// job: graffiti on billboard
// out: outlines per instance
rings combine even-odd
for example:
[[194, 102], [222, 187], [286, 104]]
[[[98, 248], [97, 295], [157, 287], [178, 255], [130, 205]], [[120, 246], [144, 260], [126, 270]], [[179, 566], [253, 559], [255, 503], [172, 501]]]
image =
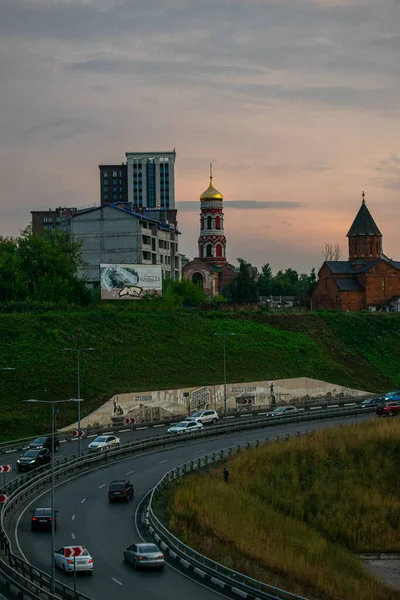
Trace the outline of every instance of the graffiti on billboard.
[[149, 294], [162, 295], [162, 274], [160, 265], [145, 265], [141, 264], [137, 265], [129, 264], [100, 264], [100, 275], [101, 299], [139, 299], [144, 297]]

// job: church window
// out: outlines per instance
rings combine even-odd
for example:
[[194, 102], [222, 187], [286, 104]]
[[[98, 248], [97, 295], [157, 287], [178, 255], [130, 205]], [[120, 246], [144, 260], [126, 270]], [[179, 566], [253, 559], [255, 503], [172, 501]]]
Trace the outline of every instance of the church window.
[[374, 243], [370, 242], [370, 252], [369, 252], [371, 256], [373, 253], [373, 244]]
[[361, 244], [361, 255], [364, 256], [365, 254], [365, 244], [364, 240]]
[[213, 217], [209, 216], [207, 218], [207, 229], [212, 229], [212, 218]]
[[213, 257], [213, 248], [212, 244], [207, 244], [206, 249], [206, 256], [209, 257]]
[[203, 245], [202, 243], [199, 247], [200, 253], [200, 258], [203, 258]]
[[221, 244], [217, 244], [216, 247], [216, 256], [218, 257], [222, 257], [223, 253], [222, 255], [222, 246]]
[[379, 253], [379, 242], [376, 242], [376, 252]]
[[221, 220], [219, 215], [217, 215], [215, 221], [215, 226], [217, 230], [221, 229]]
[[201, 228], [203, 231], [204, 227], [204, 218], [202, 215], [201, 220]]

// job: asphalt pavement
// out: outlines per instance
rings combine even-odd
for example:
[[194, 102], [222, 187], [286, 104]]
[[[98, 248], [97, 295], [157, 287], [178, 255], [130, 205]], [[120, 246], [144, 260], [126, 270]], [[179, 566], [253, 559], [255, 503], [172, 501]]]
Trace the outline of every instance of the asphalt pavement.
[[[273, 438], [278, 435], [336, 426], [342, 423], [360, 422], [374, 417], [369, 415], [306, 423], [293, 423], [242, 433], [238, 433], [214, 439], [201, 440], [169, 449], [151, 452], [130, 458], [59, 485], [56, 490], [56, 507], [59, 511], [56, 538], [56, 549], [64, 545], [85, 545], [94, 558], [94, 572], [92, 577], [80, 572], [77, 577], [77, 589], [97, 600], [121, 600], [127, 597], [150, 600], [175, 600], [179, 598], [189, 598], [193, 600], [207, 600], [215, 597], [217, 592], [201, 585], [184, 576], [168, 564], [163, 572], [136, 571], [123, 561], [123, 549], [140, 539], [135, 523], [135, 511], [141, 499], [148, 493], [167, 471], [182, 463], [208, 453], [256, 439]], [[50, 494], [46, 493], [34, 499], [21, 515], [17, 529], [18, 541], [21, 551], [29, 562], [46, 571], [50, 571], [50, 534], [45, 532], [30, 532], [31, 508], [50, 505]], [[107, 492], [109, 481], [127, 476], [135, 486], [135, 498], [128, 503], [108, 503]], [[57, 578], [73, 587], [73, 578], [57, 570]]]

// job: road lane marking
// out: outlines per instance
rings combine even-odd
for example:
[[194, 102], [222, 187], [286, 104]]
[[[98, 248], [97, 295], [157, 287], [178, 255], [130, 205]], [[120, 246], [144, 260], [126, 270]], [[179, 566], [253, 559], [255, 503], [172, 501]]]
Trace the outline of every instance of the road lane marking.
[[129, 429], [125, 429], [121, 430], [118, 430], [119, 433], [122, 433], [132, 431]]
[[141, 427], [137, 427], [136, 430], [141, 430], [148, 429], [148, 426], [145, 426]]
[[72, 515], [72, 520], [75, 520], [75, 515]]
[[123, 584], [123, 583], [113, 577], [111, 577], [111, 580], [118, 584], [118, 585], [122, 586]]
[[71, 533], [72, 538], [74, 541], [75, 537], [75, 534], [73, 533]]
[[114, 433], [113, 431], [109, 431], [111, 432], [105, 432], [101, 434], [103, 435], [110, 435]]
[[135, 471], [130, 471], [125, 474], [128, 475], [135, 473]]
[[86, 500], [86, 498], [83, 498], [81, 501], [82, 505]]
[[92, 438], [97, 437], [97, 434], [93, 434], [85, 436], [88, 438]]
[[159, 461], [159, 464], [165, 463], [169, 461], [167, 459], [165, 460]]
[[165, 424], [156, 424], [158, 425], [153, 425], [153, 428], [164, 427], [167, 425]]
[[99, 488], [99, 489], [104, 487], [106, 484], [104, 483], [98, 486]]

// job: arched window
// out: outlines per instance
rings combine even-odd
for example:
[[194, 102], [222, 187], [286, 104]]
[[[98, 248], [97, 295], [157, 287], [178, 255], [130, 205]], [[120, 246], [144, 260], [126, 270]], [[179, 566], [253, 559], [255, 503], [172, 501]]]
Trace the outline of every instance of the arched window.
[[219, 230], [220, 228], [221, 230], [221, 220], [219, 215], [217, 215], [215, 219], [215, 228]]
[[376, 242], [376, 251], [378, 255], [379, 253], [379, 242]]
[[216, 247], [216, 257], [221, 257], [223, 256], [222, 251], [222, 246], [221, 244], [217, 244]]
[[357, 245], [358, 244], [354, 243], [354, 256], [358, 255], [357, 254]]
[[207, 218], [207, 229], [212, 229], [212, 218], [213, 217], [209, 216]]
[[369, 252], [371, 256], [373, 253], [373, 244], [371, 241], [369, 244], [370, 250]]
[[212, 244], [207, 244], [206, 249], [206, 256], [209, 257], [213, 257], [213, 248]]
[[202, 243], [199, 247], [200, 253], [200, 258], [203, 258], [203, 245]]
[[201, 216], [201, 230], [204, 230], [204, 218], [205, 217]]

